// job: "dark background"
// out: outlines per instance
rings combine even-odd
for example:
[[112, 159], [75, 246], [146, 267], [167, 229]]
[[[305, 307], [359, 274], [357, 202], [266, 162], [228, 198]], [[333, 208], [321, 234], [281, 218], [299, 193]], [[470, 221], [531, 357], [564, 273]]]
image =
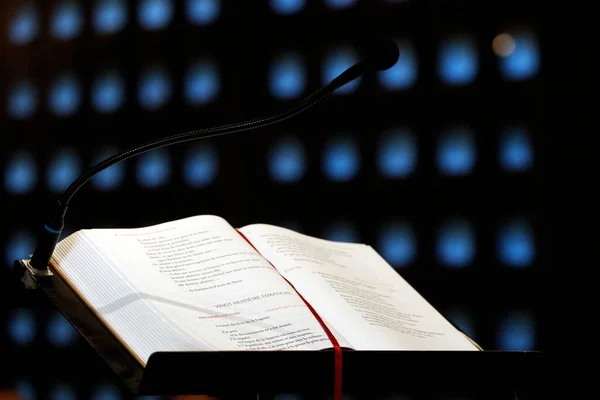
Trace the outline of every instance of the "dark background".
[[243, 120], [281, 109], [314, 90], [348, 66], [357, 43], [367, 37], [393, 37], [400, 46], [400, 61], [386, 74], [365, 74], [351, 92], [338, 92], [305, 114], [273, 127], [155, 151], [111, 170], [79, 192], [67, 214], [66, 234], [83, 228], [144, 226], [199, 214], [218, 214], [237, 227], [257, 222], [286, 226], [309, 235], [371, 244], [430, 302], [485, 349], [516, 350], [550, 350], [553, 339], [547, 316], [557, 255], [552, 241], [558, 227], [551, 215], [553, 194], [552, 123], [552, 50], [542, 13], [535, 1], [324, 1], [238, 1], [101, 0], [97, 1], [3, 1], [0, 7], [0, 102], [2, 201], [12, 211], [3, 218], [0, 325], [0, 344], [9, 359], [61, 360], [42, 377], [26, 370], [12, 371], [10, 385], [28, 398], [118, 398], [127, 394], [59, 314], [14, 299], [10, 272], [13, 259], [24, 258], [33, 250], [35, 233], [45, 215], [46, 208], [79, 172], [110, 152], [173, 133]]

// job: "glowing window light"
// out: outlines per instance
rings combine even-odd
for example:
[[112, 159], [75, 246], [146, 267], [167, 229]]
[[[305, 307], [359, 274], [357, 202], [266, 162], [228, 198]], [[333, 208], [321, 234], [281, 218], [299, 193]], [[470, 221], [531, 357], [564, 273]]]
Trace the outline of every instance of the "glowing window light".
[[18, 45], [23, 45], [32, 42], [39, 33], [40, 28], [39, 23], [39, 16], [36, 8], [30, 4], [26, 4], [21, 6], [13, 16], [9, 26], [8, 38], [11, 43]]
[[122, 30], [127, 23], [128, 15], [127, 5], [125, 0], [98, 0], [95, 5], [93, 12], [93, 25], [95, 30], [102, 35], [108, 35], [116, 33]]
[[19, 195], [27, 193], [33, 190], [37, 183], [38, 175], [35, 160], [31, 154], [24, 152], [15, 152], [10, 158], [4, 170], [4, 188], [7, 193], [13, 195]]
[[337, 242], [355, 243], [359, 242], [358, 233], [355, 226], [349, 222], [343, 221], [334, 223], [328, 226], [324, 234], [324, 239]]
[[475, 330], [473, 321], [470, 315], [463, 310], [456, 309], [449, 311], [446, 315], [449, 321], [453, 323], [459, 329], [468, 336], [473, 339], [475, 338]]
[[31, 116], [35, 111], [38, 105], [38, 91], [32, 82], [28, 80], [27, 80], [17, 82], [9, 89], [7, 103], [7, 112], [12, 118], [19, 119], [25, 119]]
[[[340, 47], [331, 50], [325, 57], [322, 68], [322, 83], [327, 84], [336, 77], [359, 60], [355, 51], [347, 47]], [[337, 89], [332, 93], [336, 94], [348, 94], [354, 92], [360, 84], [362, 78], [359, 78]]]
[[186, 5], [186, 14], [188, 19], [192, 24], [199, 25], [208, 25], [214, 22], [219, 16], [221, 9], [221, 0], [187, 0]]
[[80, 173], [81, 167], [79, 158], [75, 151], [70, 149], [64, 149], [54, 154], [50, 162], [47, 169], [46, 181], [48, 186], [53, 192], [58, 193], [62, 192], [77, 178]]
[[[105, 191], [113, 190], [119, 187], [123, 182], [125, 178], [125, 167], [124, 163], [118, 163], [102, 171], [91, 179], [91, 184], [96, 190]], [[100, 152], [95, 159], [95, 164], [117, 153], [116, 149], [109, 148]]]
[[141, 0], [139, 4], [138, 15], [138, 19], [143, 28], [153, 31], [165, 28], [172, 20], [174, 11], [172, 1], [170, 0]]
[[302, 94], [305, 88], [306, 84], [305, 68], [301, 57], [297, 54], [287, 54], [275, 60], [271, 67], [269, 74], [269, 87], [271, 95], [280, 99], [289, 99], [297, 97]]
[[8, 321], [8, 333], [11, 340], [18, 345], [28, 345], [35, 339], [37, 332], [37, 323], [35, 314], [31, 309], [21, 308], [13, 311]]
[[531, 315], [525, 312], [513, 312], [504, 318], [501, 323], [497, 332], [497, 345], [499, 350], [518, 351], [529, 351], [535, 349], [535, 323]]
[[283, 137], [273, 144], [270, 149], [268, 156], [268, 168], [271, 179], [280, 183], [292, 183], [300, 181], [304, 176], [306, 169], [306, 163], [305, 150], [303, 144], [296, 137]]
[[15, 386], [15, 390], [19, 396], [19, 399], [26, 400], [33, 400], [37, 399], [37, 391], [34, 384], [30, 381], [26, 379], [20, 379]]
[[377, 72], [377, 77], [380, 84], [385, 90], [403, 90], [412, 87], [416, 82], [418, 75], [418, 63], [416, 53], [411, 43], [405, 40], [400, 40], [395, 42], [399, 48], [400, 56], [396, 64], [389, 69]]
[[78, 333], [64, 316], [59, 312], [55, 312], [48, 322], [47, 331], [47, 338], [54, 346], [63, 348], [72, 345], [78, 339]]
[[52, 388], [49, 394], [49, 400], [77, 400], [76, 391], [69, 385], [63, 384], [59, 384]]
[[74, 38], [80, 34], [83, 28], [83, 13], [81, 7], [74, 1], [63, 1], [55, 7], [53, 14], [50, 27], [50, 31], [53, 36], [61, 40], [69, 40]]
[[534, 236], [530, 225], [523, 221], [515, 220], [501, 227], [498, 237], [497, 246], [498, 257], [503, 264], [516, 268], [523, 268], [529, 266], [533, 261], [535, 257], [535, 247]]
[[81, 100], [81, 91], [79, 83], [73, 74], [67, 74], [57, 78], [51, 85], [49, 95], [49, 106], [52, 112], [58, 116], [65, 117], [73, 115], [79, 107]]
[[33, 252], [36, 243], [35, 238], [30, 232], [18, 231], [8, 239], [5, 249], [5, 262], [11, 270], [15, 260], [29, 259], [29, 255]]
[[90, 399], [91, 400], [120, 400], [124, 398], [120, 390], [116, 386], [109, 384], [105, 384], [99, 386], [95, 388]]
[[529, 137], [529, 136], [525, 130], [520, 128], [511, 128], [506, 130], [500, 138], [499, 155], [500, 164], [507, 172], [522, 172], [532, 167], [534, 159], [533, 150], [533, 146]]
[[356, 142], [353, 138], [346, 136], [342, 136], [330, 140], [325, 146], [322, 159], [322, 168], [325, 175], [329, 180], [337, 182], [347, 182], [354, 178], [358, 173], [360, 166], [360, 153]]
[[416, 167], [418, 154], [417, 149], [417, 142], [413, 133], [407, 129], [393, 129], [384, 133], [379, 140], [377, 150], [377, 166], [379, 171], [384, 177], [393, 179], [396, 178], [403, 178], [413, 173]]
[[357, 0], [325, 0], [325, 4], [330, 8], [335, 9], [341, 9], [349, 7], [355, 4]]
[[536, 37], [532, 32], [526, 31], [518, 31], [511, 35], [514, 41], [514, 50], [499, 58], [499, 70], [504, 78], [511, 81], [519, 81], [531, 78], [536, 75], [539, 70], [541, 62], [540, 61], [539, 46]]
[[125, 97], [125, 84], [123, 78], [117, 73], [113, 71], [109, 71], [104, 73], [97, 78], [93, 84], [92, 91], [92, 105], [95, 110], [101, 113], [112, 113], [118, 110], [123, 105]]
[[383, 226], [379, 233], [378, 237], [377, 246], [378, 250], [382, 256], [392, 267], [397, 268], [406, 266], [413, 262], [416, 256], [416, 239], [413, 231], [410, 225], [405, 222], [392, 222]]
[[195, 106], [199, 106], [215, 100], [219, 94], [220, 90], [220, 79], [219, 72], [213, 61], [204, 60], [197, 63], [190, 68], [187, 73], [185, 79], [185, 96], [188, 103]]
[[201, 188], [206, 186], [213, 182], [218, 174], [219, 166], [219, 160], [217, 151], [212, 145], [200, 144], [190, 150], [185, 158], [183, 167], [184, 179], [189, 186], [196, 188]]
[[436, 253], [439, 262], [451, 268], [462, 268], [468, 266], [474, 260], [476, 251], [475, 246], [475, 236], [472, 227], [467, 221], [461, 220], [452, 220], [443, 225], [439, 231], [437, 236]]
[[171, 82], [165, 69], [160, 67], [152, 67], [143, 74], [138, 87], [138, 99], [141, 107], [147, 110], [155, 110], [165, 105], [170, 99], [172, 92]]
[[464, 36], [455, 36], [444, 41], [440, 47], [438, 57], [438, 73], [441, 79], [445, 84], [452, 85], [465, 85], [474, 81], [478, 74], [479, 67], [477, 51], [475, 43], [471, 38]]
[[142, 187], [150, 189], [157, 188], [167, 183], [171, 175], [170, 160], [168, 153], [164, 150], [154, 150], [141, 156], [136, 167], [136, 173], [138, 184]]
[[270, 0], [270, 5], [272, 10], [276, 13], [282, 15], [291, 15], [297, 13], [303, 9], [306, 4], [306, 0]]
[[445, 175], [460, 176], [470, 173], [474, 167], [476, 160], [476, 149], [472, 132], [465, 128], [456, 128], [443, 133], [438, 143], [436, 151], [437, 166], [441, 173]]

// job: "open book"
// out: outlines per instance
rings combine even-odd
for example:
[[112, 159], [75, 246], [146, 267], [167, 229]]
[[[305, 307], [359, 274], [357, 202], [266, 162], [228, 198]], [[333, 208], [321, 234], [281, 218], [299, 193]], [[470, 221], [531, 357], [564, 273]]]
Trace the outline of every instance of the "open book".
[[341, 243], [314, 238], [284, 228], [263, 224], [255, 224], [236, 229], [219, 216], [202, 215], [142, 228], [128, 229], [97, 229], [81, 230], [63, 239], [56, 248], [51, 265], [144, 367], [151, 354], [158, 351], [269, 350], [318, 350], [332, 348], [332, 343], [321, 323], [327, 327], [341, 347], [357, 350], [478, 350], [478, 346], [449, 322], [418, 294], [372, 247], [363, 244]]

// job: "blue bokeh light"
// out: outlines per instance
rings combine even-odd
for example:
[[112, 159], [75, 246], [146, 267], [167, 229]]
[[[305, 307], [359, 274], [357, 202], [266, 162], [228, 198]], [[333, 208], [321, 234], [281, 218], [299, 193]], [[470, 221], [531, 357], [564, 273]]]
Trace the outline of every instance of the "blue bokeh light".
[[49, 400], [77, 400], [76, 391], [69, 385], [64, 384], [60, 384], [51, 389], [49, 396]]
[[217, 176], [219, 169], [219, 159], [218, 154], [214, 146], [206, 144], [200, 144], [190, 150], [184, 160], [183, 167], [184, 179], [189, 186], [196, 188], [201, 188], [206, 186], [213, 182]]
[[497, 334], [497, 342], [499, 350], [514, 351], [528, 351], [535, 350], [535, 322], [530, 314], [525, 312], [513, 312], [505, 317], [500, 324]]
[[152, 31], [163, 29], [170, 23], [173, 17], [174, 11], [172, 0], [140, 0], [138, 7], [138, 20], [141, 26], [146, 29]]
[[141, 156], [136, 167], [136, 175], [138, 183], [141, 187], [152, 189], [165, 185], [168, 181], [171, 175], [170, 158], [166, 150], [154, 150]]
[[476, 251], [475, 238], [473, 229], [467, 221], [457, 219], [448, 222], [443, 225], [438, 233], [436, 245], [436, 254], [438, 261], [446, 266], [453, 268], [462, 268], [467, 266], [474, 260]]
[[15, 386], [15, 390], [19, 396], [19, 400], [37, 400], [37, 391], [34, 384], [30, 381], [26, 379], [22, 379], [17, 382]]
[[500, 261], [505, 265], [517, 268], [522, 268], [531, 265], [535, 257], [535, 243], [532, 227], [524, 221], [515, 220], [501, 227], [498, 235], [497, 246], [497, 251]]
[[459, 176], [465, 175], [471, 172], [475, 165], [476, 161], [476, 148], [472, 132], [464, 128], [457, 128], [442, 133], [438, 143], [436, 157], [438, 170], [444, 175]]
[[141, 107], [147, 110], [154, 110], [158, 109], [167, 103], [170, 99], [172, 92], [171, 82], [169, 76], [164, 68], [160, 67], [151, 67], [141, 77], [138, 89], [138, 99]]
[[388, 90], [402, 90], [410, 88], [416, 83], [418, 75], [418, 63], [416, 53], [411, 43], [405, 40], [399, 40], [395, 42], [399, 49], [400, 56], [395, 65], [388, 69], [377, 73], [377, 77], [379, 82], [382, 87]]
[[81, 89], [78, 81], [73, 74], [67, 74], [57, 78], [51, 85], [49, 95], [49, 106], [52, 112], [58, 116], [65, 117], [73, 115], [79, 108], [81, 100]]
[[97, 0], [93, 12], [93, 26], [97, 32], [103, 35], [108, 35], [116, 33], [122, 30], [127, 23], [128, 17], [128, 12], [127, 5], [125, 0]]
[[64, 191], [77, 177], [80, 173], [81, 167], [79, 158], [75, 151], [70, 149], [64, 149], [54, 154], [48, 165], [46, 179], [48, 187], [54, 192], [57, 193]]
[[79, 35], [83, 28], [83, 11], [79, 4], [72, 0], [66, 0], [68, 1], [63, 1], [56, 6], [53, 13], [50, 28], [51, 35], [61, 40], [69, 40], [73, 39]]
[[535, 36], [532, 32], [526, 31], [515, 32], [513, 36], [515, 43], [515, 48], [509, 55], [499, 58], [499, 68], [502, 75], [505, 79], [512, 81], [519, 81], [531, 78], [536, 75], [539, 70], [541, 62], [540, 61], [539, 47]]
[[5, 261], [11, 270], [15, 260], [29, 259], [30, 254], [33, 253], [36, 241], [34, 235], [29, 232], [23, 231], [16, 231], [8, 240], [6, 244], [5, 255]]
[[185, 78], [185, 96], [188, 103], [195, 106], [203, 105], [216, 99], [220, 91], [220, 77], [219, 72], [214, 62], [206, 60], [203, 60], [192, 66], [188, 71]]
[[499, 157], [500, 163], [503, 169], [509, 172], [521, 172], [527, 170], [532, 167], [534, 159], [534, 153], [532, 144], [529, 136], [525, 130], [517, 127], [507, 129], [500, 138], [499, 151]]
[[214, 22], [218, 17], [221, 11], [221, 0], [186, 0], [186, 14], [190, 23], [197, 25], [208, 25]]
[[357, 0], [325, 0], [325, 4], [329, 7], [333, 9], [341, 9], [349, 7], [355, 4]]
[[269, 87], [271, 95], [280, 99], [288, 99], [295, 98], [302, 94], [305, 88], [306, 84], [305, 68], [302, 58], [296, 53], [284, 55], [275, 60], [271, 67], [269, 74]]
[[377, 245], [378, 251], [381, 255], [392, 267], [397, 268], [403, 267], [408, 265], [414, 261], [417, 252], [415, 235], [410, 225], [405, 222], [392, 222], [383, 226], [378, 235]]
[[[341, 48], [332, 49], [325, 57], [322, 69], [322, 84], [327, 84], [359, 60], [355, 51], [347, 47], [339, 47]], [[354, 92], [359, 86], [362, 78], [359, 78], [337, 89], [332, 93], [336, 94], [348, 94]]]
[[455, 326], [472, 339], [475, 339], [475, 332], [474, 323], [470, 315], [463, 310], [455, 309], [450, 311], [446, 315], [447, 319], [452, 322]]
[[380, 138], [377, 149], [377, 166], [380, 173], [387, 178], [403, 178], [413, 173], [416, 167], [418, 154], [416, 137], [411, 130], [401, 128], [386, 131]]
[[75, 343], [78, 337], [78, 333], [64, 316], [59, 312], [55, 312], [49, 320], [47, 328], [47, 339], [56, 347], [66, 347]]
[[[105, 191], [113, 190], [119, 187], [123, 182], [125, 178], [125, 163], [117, 163], [102, 171], [92, 178], [91, 184], [96, 190]], [[109, 148], [100, 152], [95, 159], [95, 164], [117, 153], [117, 149]]]
[[302, 10], [305, 6], [307, 0], [270, 0], [270, 5], [272, 10], [276, 13], [282, 15], [291, 15], [297, 13]]
[[438, 57], [438, 73], [441, 79], [445, 84], [452, 85], [465, 85], [474, 81], [478, 74], [479, 70], [477, 50], [474, 42], [471, 38], [464, 36], [458, 36], [446, 39], [440, 47]]
[[110, 71], [104, 73], [97, 78], [93, 84], [92, 91], [92, 105], [97, 112], [104, 113], [112, 113], [118, 110], [123, 105], [125, 98], [125, 83], [122, 77], [116, 72]]
[[29, 345], [35, 339], [37, 332], [37, 323], [35, 314], [32, 309], [21, 308], [13, 311], [13, 312], [8, 321], [8, 335], [13, 342], [19, 345]]
[[340, 221], [329, 225], [325, 231], [323, 238], [327, 240], [338, 242], [355, 243], [359, 242], [359, 236], [355, 226], [351, 223], [346, 221]]
[[27, 44], [33, 41], [40, 31], [39, 16], [36, 8], [30, 4], [25, 4], [20, 7], [13, 16], [12, 20], [10, 23], [8, 35], [10, 43], [21, 45]]
[[19, 195], [27, 193], [34, 189], [38, 180], [38, 175], [35, 160], [33, 156], [26, 152], [15, 152], [9, 159], [4, 171], [4, 188], [7, 193], [11, 195]]
[[9, 90], [8, 94], [7, 109], [7, 113], [12, 117], [16, 119], [25, 119], [31, 116], [35, 111], [38, 105], [38, 92], [32, 81], [24, 80], [15, 83]]
[[345, 182], [349, 181], [355, 177], [359, 171], [360, 165], [360, 153], [356, 142], [352, 137], [346, 136], [342, 136], [331, 139], [325, 146], [322, 157], [322, 169], [325, 175], [329, 180], [337, 182]]
[[115, 386], [110, 384], [107, 384], [97, 387], [96, 387], [89, 400], [120, 400], [124, 398], [120, 390]]
[[268, 156], [268, 169], [270, 177], [275, 181], [281, 183], [292, 183], [300, 181], [304, 176], [306, 169], [306, 165], [305, 148], [301, 141], [294, 137], [283, 137], [271, 146]]

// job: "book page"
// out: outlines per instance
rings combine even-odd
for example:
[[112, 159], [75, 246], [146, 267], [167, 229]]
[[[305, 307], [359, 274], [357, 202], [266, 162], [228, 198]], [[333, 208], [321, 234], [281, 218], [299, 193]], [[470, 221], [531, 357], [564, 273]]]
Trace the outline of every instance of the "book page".
[[352, 347], [358, 350], [478, 350], [461, 332], [455, 328], [421, 296], [371, 247], [363, 244], [339, 243], [307, 236], [287, 229], [269, 225], [255, 224], [239, 229], [261, 254], [273, 264], [277, 269], [313, 307], [322, 317], [348, 340]]
[[[140, 301], [148, 304], [166, 321], [197, 343], [199, 349], [237, 350], [320, 349], [332, 347], [323, 329], [305, 304], [289, 284], [222, 218], [211, 216], [199, 216], [146, 228], [130, 229], [95, 229], [82, 231], [82, 240], [105, 260], [106, 268], [112, 268], [131, 288], [115, 297], [100, 299], [96, 298], [94, 306], [99, 313], [109, 315], [131, 303]], [[82, 274], [77, 272], [78, 266], [69, 264], [64, 258], [57, 260], [61, 270], [66, 271], [76, 285], [80, 284]], [[153, 334], [166, 336], [171, 333], [160, 331]], [[112, 320], [118, 331], [120, 322]], [[93, 293], [83, 294], [94, 297]]]

